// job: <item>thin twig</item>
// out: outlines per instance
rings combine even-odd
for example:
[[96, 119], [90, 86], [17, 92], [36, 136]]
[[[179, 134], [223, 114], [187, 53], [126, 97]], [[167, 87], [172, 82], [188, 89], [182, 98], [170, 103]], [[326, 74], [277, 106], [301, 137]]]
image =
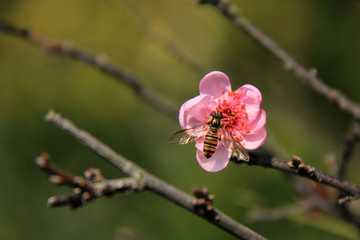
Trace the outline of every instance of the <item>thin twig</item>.
[[340, 164], [339, 164], [337, 176], [341, 178], [345, 177], [345, 171], [349, 161], [354, 149], [360, 138], [360, 126], [358, 121], [355, 121], [353, 125], [345, 137], [344, 146], [344, 147], [341, 158], [340, 159]]
[[337, 90], [331, 88], [325, 84], [318, 78], [316, 76], [316, 71], [308, 70], [300, 64], [278, 44], [273, 40], [258, 29], [243, 16], [238, 11], [235, 5], [229, 0], [199, 0], [199, 4], [210, 4], [214, 6], [227, 18], [240, 29], [269, 52], [283, 62], [285, 69], [292, 72], [310, 86], [313, 90], [326, 97], [331, 102], [335, 103], [341, 110], [350, 114], [356, 119], [360, 119], [360, 106], [351, 100], [346, 96]]
[[85, 178], [78, 176], [74, 176], [57, 167], [49, 161], [49, 156], [46, 152], [37, 157], [36, 160], [36, 164], [47, 174], [49, 182], [50, 182], [56, 185], [66, 185], [74, 188], [74, 194], [63, 196], [53, 196], [48, 199], [48, 207], [55, 207], [68, 205], [73, 208], [77, 208], [84, 205], [97, 198], [104, 196], [110, 196], [116, 193], [142, 192], [144, 189], [143, 185], [135, 178], [124, 178], [108, 180], [104, 179], [99, 169], [91, 168], [84, 172]]
[[236, 237], [240, 239], [266, 239], [249, 229], [213, 207], [214, 215], [210, 215], [203, 211], [199, 211], [198, 205], [196, 205], [197, 199], [185, 193], [154, 176], [131, 161], [122, 156], [100, 141], [85, 131], [79, 128], [69, 120], [61, 116], [60, 114], [50, 110], [45, 119], [49, 122], [53, 123], [61, 129], [69, 134], [93, 151], [102, 158], [113, 165], [127, 175], [135, 179], [144, 186], [145, 189], [153, 192], [184, 208], [189, 211], [199, 216]]
[[[303, 163], [299, 157], [294, 156], [291, 162], [278, 159], [264, 154], [254, 153], [250, 153], [250, 160], [249, 165], [264, 166], [262, 167], [277, 169], [289, 173], [305, 177], [314, 181], [320, 183], [333, 187], [345, 193], [347, 196], [350, 195], [348, 198], [340, 199], [339, 202], [343, 203], [345, 199], [347, 201], [354, 200], [360, 198], [360, 187], [349, 183], [338, 178], [324, 173], [320, 171], [309, 165]], [[244, 163], [246, 162], [234, 158], [230, 159], [236, 163]]]
[[13, 36], [19, 37], [25, 40], [29, 41], [42, 48], [48, 53], [56, 54], [78, 61], [83, 62], [92, 66], [111, 76], [115, 79], [126, 84], [133, 89], [136, 94], [145, 101], [163, 112], [167, 113], [172, 117], [177, 118], [178, 112], [178, 108], [169, 100], [157, 94], [142, 83], [134, 76], [119, 68], [113, 63], [109, 62], [102, 54], [95, 55], [91, 54], [77, 48], [76, 48], [65, 42], [58, 41], [47, 37], [39, 33], [30, 30], [26, 28], [18, 27], [4, 20], [0, 20], [0, 33], [3, 32]]
[[349, 210], [347, 205], [345, 204], [340, 204], [342, 205], [338, 205], [336, 209], [337, 215], [346, 221], [352, 224], [359, 229], [360, 229], [360, 221], [358, 217], [356, 217], [354, 213]]
[[[337, 170], [337, 175], [340, 179], [344, 178], [346, 169], [350, 160], [352, 154], [356, 145], [359, 141], [360, 135], [360, 128], [359, 121], [354, 121], [353, 125], [349, 131], [346, 135], [344, 141], [344, 146], [342, 154], [340, 158], [340, 162]], [[360, 228], [360, 219], [355, 216], [353, 212], [349, 210], [348, 204], [342, 204], [337, 206], [337, 212], [340, 217], [356, 226], [358, 228]], [[347, 196], [343, 197], [343, 194], [340, 190], [338, 193], [338, 198], [339, 198], [346, 202], [353, 200], [354, 196]]]

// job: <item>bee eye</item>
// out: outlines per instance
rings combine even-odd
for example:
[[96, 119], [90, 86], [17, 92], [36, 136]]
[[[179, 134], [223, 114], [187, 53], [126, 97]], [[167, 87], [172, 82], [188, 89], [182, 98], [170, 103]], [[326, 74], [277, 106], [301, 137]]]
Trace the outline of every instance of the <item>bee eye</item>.
[[215, 111], [214, 110], [211, 114], [212, 117], [216, 117], [216, 115], [217, 115]]

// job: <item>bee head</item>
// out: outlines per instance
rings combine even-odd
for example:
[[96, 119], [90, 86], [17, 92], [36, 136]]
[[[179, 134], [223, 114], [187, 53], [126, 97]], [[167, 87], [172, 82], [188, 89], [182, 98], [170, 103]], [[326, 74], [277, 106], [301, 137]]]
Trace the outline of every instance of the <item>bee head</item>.
[[218, 128], [221, 126], [221, 118], [223, 117], [220, 111], [213, 111], [210, 115], [211, 118], [209, 119], [208, 123], [211, 127]]
[[212, 116], [210, 117], [217, 118], [218, 119], [223, 118], [222, 113], [219, 111], [213, 111], [210, 115]]

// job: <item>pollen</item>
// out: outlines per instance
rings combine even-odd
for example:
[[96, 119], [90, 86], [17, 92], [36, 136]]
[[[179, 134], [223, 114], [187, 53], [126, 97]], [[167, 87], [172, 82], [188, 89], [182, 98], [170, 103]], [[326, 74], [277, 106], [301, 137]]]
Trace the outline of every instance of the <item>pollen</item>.
[[222, 91], [223, 96], [218, 99], [218, 103], [217, 110], [222, 113], [222, 125], [232, 134], [238, 136], [235, 138], [239, 141], [243, 141], [244, 139], [241, 134], [247, 134], [251, 132], [251, 128], [248, 123], [248, 114], [246, 110], [246, 105], [243, 101], [243, 94], [235, 92], [228, 92]]
[[243, 137], [240, 135], [235, 138], [239, 141], [243, 141]]

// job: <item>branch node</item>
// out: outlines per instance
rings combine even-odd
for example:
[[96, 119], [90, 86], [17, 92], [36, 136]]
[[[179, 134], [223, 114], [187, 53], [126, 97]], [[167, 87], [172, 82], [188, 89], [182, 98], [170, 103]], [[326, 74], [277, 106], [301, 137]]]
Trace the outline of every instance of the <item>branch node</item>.
[[293, 155], [292, 156], [292, 162], [291, 162], [294, 168], [299, 168], [300, 164], [301, 164], [303, 163], [301, 158], [299, 156]]
[[104, 181], [104, 178], [101, 173], [101, 170], [96, 168], [90, 168], [84, 172], [84, 174], [85, 178], [91, 181], [96, 182], [100, 182]]
[[92, 194], [91, 194], [88, 192], [84, 192], [82, 195], [82, 199], [83, 201], [81, 202], [85, 203], [89, 202], [93, 197]]
[[85, 187], [86, 185], [86, 180], [83, 178], [79, 176], [75, 176], [74, 178], [73, 176], [73, 182], [75, 185], [80, 187], [81, 188]]
[[137, 180], [141, 180], [143, 177], [143, 172], [140, 170], [138, 170], [135, 175], [135, 177]]
[[49, 159], [49, 154], [44, 152], [45, 153], [41, 153], [41, 155], [35, 159], [36, 164], [41, 168], [45, 168], [48, 163]]
[[319, 71], [315, 68], [310, 68], [308, 72], [310, 75], [310, 76], [315, 77], [317, 76], [318, 72]]
[[108, 64], [108, 56], [105, 54], [99, 54], [95, 56], [95, 61], [96, 65], [101, 66], [106, 66], [104, 65]]
[[67, 199], [61, 196], [51, 196], [53, 197], [49, 197], [47, 201], [47, 206], [50, 207], [54, 207], [61, 206], [65, 204], [67, 204]]
[[202, 189], [196, 186], [195, 185], [192, 189], [194, 196], [198, 199], [194, 199], [193, 202], [194, 208], [197, 210], [198, 214], [203, 215], [204, 217], [218, 221], [220, 218], [216, 211], [214, 210], [213, 203], [215, 196], [214, 194], [209, 195], [209, 192], [207, 187], [202, 188]]
[[283, 66], [285, 71], [292, 71], [294, 69], [294, 65], [293, 62], [287, 61], [285, 61]]
[[57, 175], [49, 175], [48, 180], [50, 183], [57, 185], [61, 185], [63, 182], [63, 178], [61, 176]]
[[57, 117], [59, 115], [61, 118], [61, 114], [57, 112], [53, 109], [49, 109], [48, 113], [46, 114], [44, 118], [45, 118], [46, 121], [50, 121]]
[[90, 168], [84, 172], [85, 178], [78, 176], [74, 176], [64, 171], [52, 164], [49, 160], [49, 155], [45, 153], [36, 158], [36, 162], [41, 169], [48, 175], [49, 182], [58, 185], [67, 185], [73, 187], [73, 194], [66, 196], [57, 196], [49, 198], [48, 203], [48, 207], [54, 207], [66, 205], [70, 205], [72, 208], [76, 208], [86, 204], [92, 200], [104, 196], [110, 196], [116, 193], [128, 193], [139, 192], [145, 189], [145, 184], [137, 179], [133, 178], [124, 178], [112, 180], [106, 180], [102, 175], [100, 169]]
[[[292, 156], [292, 161], [286, 163], [287, 166], [293, 169], [297, 169], [299, 174], [307, 176], [311, 178], [316, 178], [316, 169], [313, 167], [309, 165], [306, 165], [299, 156], [293, 155]], [[321, 178], [318, 178], [317, 181], [320, 182], [321, 182]]]
[[344, 204], [351, 201], [358, 199], [359, 199], [360, 196], [347, 195], [347, 196], [339, 198], [338, 201], [339, 204]]
[[82, 189], [77, 187], [78, 188], [74, 188], [73, 191], [74, 194], [78, 194], [82, 192]]

